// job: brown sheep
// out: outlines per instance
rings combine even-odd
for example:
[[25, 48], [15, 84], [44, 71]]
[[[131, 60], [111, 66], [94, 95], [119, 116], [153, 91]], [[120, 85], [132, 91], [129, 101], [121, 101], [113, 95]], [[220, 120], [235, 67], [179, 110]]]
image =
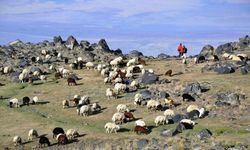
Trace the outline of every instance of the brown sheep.
[[132, 113], [130, 112], [125, 111], [124, 114], [127, 121], [131, 121], [132, 119], [132, 121], [135, 120], [135, 119]]
[[144, 61], [142, 58], [138, 58], [138, 63], [142, 65], [146, 65], [145, 59]]
[[67, 134], [58, 134], [57, 137], [58, 145], [64, 145], [68, 143], [68, 139], [66, 135]]
[[134, 131], [135, 132], [138, 134], [144, 133], [142, 134], [148, 134], [148, 132], [147, 128], [140, 126], [135, 126]]
[[172, 70], [171, 69], [169, 70], [165, 73], [165, 76], [170, 76], [171, 78], [172, 74]]

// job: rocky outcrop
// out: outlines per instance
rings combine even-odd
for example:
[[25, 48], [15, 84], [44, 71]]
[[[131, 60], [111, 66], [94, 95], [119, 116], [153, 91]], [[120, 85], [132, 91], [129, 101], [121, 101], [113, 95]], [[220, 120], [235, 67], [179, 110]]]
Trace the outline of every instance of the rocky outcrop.
[[200, 55], [205, 57], [209, 57], [214, 55], [214, 47], [210, 45], [207, 45], [203, 47], [200, 53]]

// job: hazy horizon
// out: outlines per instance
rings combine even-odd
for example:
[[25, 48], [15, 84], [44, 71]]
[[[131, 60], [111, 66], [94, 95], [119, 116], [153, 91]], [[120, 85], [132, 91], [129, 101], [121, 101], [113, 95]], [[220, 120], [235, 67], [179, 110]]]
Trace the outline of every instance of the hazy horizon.
[[0, 2], [0, 44], [5, 45], [12, 41], [19, 39], [25, 42], [37, 43], [46, 40], [52, 41], [53, 37], [60, 35], [65, 41], [69, 35], [73, 35], [78, 41], [82, 40], [86, 40], [92, 43], [97, 42], [102, 38], [106, 40], [111, 49], [115, 49], [120, 48], [125, 54], [132, 50], [139, 50], [145, 55], [149, 55], [156, 56], [161, 53], [165, 53], [169, 55], [177, 55], [176, 47], [181, 43], [185, 44], [188, 49], [188, 54], [193, 55], [198, 54], [204, 45], [210, 44], [215, 47], [221, 44], [234, 41], [238, 41], [239, 38], [250, 34], [250, 0], [210, 0], [206, 1], [198, 0], [188, 0], [184, 1], [178, 0], [173, 1], [163, 0], [154, 1], [138, 0], [129, 0], [125, 2], [120, 0], [113, 1], [109, 0], [72, 0], [20, 0], [17, 2], [2, 0]]

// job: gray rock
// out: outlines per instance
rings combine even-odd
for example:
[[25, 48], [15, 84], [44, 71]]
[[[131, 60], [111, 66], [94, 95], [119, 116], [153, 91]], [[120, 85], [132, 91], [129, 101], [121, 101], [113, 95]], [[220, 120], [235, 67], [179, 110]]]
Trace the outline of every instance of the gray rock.
[[244, 67], [240, 69], [241, 74], [244, 75], [248, 74], [248, 72], [247, 68]]
[[160, 78], [156, 75], [152, 73], [147, 72], [142, 76], [141, 81], [141, 83], [148, 84], [152, 84], [156, 83], [159, 79]]
[[186, 119], [188, 117], [186, 115], [182, 114], [176, 114], [176, 115], [172, 117], [173, 122], [176, 123], [180, 122], [182, 119]]
[[186, 84], [188, 85], [184, 88], [183, 93], [194, 94], [192, 93], [199, 94], [202, 92], [202, 86], [198, 83], [200, 82], [192, 82], [194, 83]]
[[159, 94], [161, 98], [165, 98], [170, 96], [167, 92], [163, 91], [162, 90]]
[[30, 72], [35, 73], [33, 72], [37, 71], [41, 74], [43, 74], [43, 72], [39, 67], [35, 66], [31, 66], [29, 70]]
[[132, 50], [129, 54], [130, 57], [136, 57], [143, 56], [143, 54], [137, 50]]
[[211, 137], [212, 136], [212, 132], [208, 129], [202, 129], [197, 135], [197, 136], [200, 140], [204, 140]]
[[141, 93], [143, 97], [143, 99], [151, 99], [152, 97], [152, 93], [148, 90], [147, 90], [140, 91], [140, 95]]
[[62, 44], [63, 42], [62, 38], [60, 37], [62, 36], [54, 36], [53, 40], [54, 44]]
[[98, 46], [100, 46], [103, 50], [104, 51], [109, 52], [110, 50], [110, 49], [106, 41], [104, 40], [106, 39], [102, 39], [98, 42]]
[[161, 53], [156, 57], [159, 59], [166, 59], [170, 57], [169, 55], [162, 53]]
[[71, 50], [72, 49], [77, 46], [79, 46], [79, 45], [76, 39], [75, 39], [72, 35], [68, 37], [66, 41], [66, 45], [70, 46]]
[[196, 144], [194, 145], [193, 146], [193, 150], [202, 150], [202, 149], [201, 145], [197, 144]]
[[227, 74], [234, 73], [235, 72], [235, 68], [234, 70], [235, 66], [233, 64], [225, 63], [226, 64], [219, 65], [213, 70], [219, 74]]
[[173, 131], [170, 129], [163, 129], [160, 133], [161, 136], [171, 137], [173, 135]]
[[227, 53], [233, 53], [233, 51], [237, 48], [234, 47], [234, 43], [230, 42], [232, 43], [227, 43], [219, 46], [216, 48], [215, 53], [216, 55], [220, 55], [226, 52]]
[[146, 139], [139, 139], [141, 140], [137, 141], [137, 145], [138, 149], [142, 149], [148, 145], [149, 143], [150, 142]]
[[210, 45], [207, 45], [203, 47], [200, 53], [201, 56], [210, 57], [208, 56], [213, 56], [214, 54], [214, 47]]
[[225, 148], [223, 146], [219, 145], [215, 145], [211, 147], [210, 146], [209, 150], [225, 150]]
[[216, 94], [215, 96], [217, 100], [215, 103], [215, 105], [219, 107], [224, 106], [230, 106], [228, 105], [236, 106], [240, 105], [240, 101], [245, 99], [245, 96], [241, 94], [233, 93], [218, 93], [220, 94]]

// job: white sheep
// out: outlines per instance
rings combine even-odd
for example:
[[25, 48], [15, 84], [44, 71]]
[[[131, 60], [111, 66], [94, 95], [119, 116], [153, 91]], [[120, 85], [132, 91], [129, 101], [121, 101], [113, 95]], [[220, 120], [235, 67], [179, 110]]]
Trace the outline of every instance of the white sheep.
[[117, 71], [112, 71], [109, 73], [109, 77], [113, 79], [116, 78], [117, 74], [118, 75]]
[[32, 103], [35, 104], [39, 102], [39, 98], [36, 96], [34, 96], [32, 100]]
[[70, 72], [68, 69], [63, 69], [62, 72], [63, 77], [65, 77], [69, 76]]
[[143, 95], [139, 93], [137, 93], [134, 97], [134, 103], [135, 105], [139, 105], [141, 102], [142, 100], [143, 102]]
[[13, 68], [9, 66], [5, 67], [4, 68], [3, 73], [6, 74], [11, 73], [13, 70]]
[[129, 79], [133, 78], [133, 73], [131, 72], [127, 72], [125, 75], [125, 77]]
[[80, 100], [82, 98], [78, 95], [74, 95], [74, 97], [72, 98]]
[[49, 60], [53, 57], [51, 55], [47, 54], [45, 57], [46, 60]]
[[78, 62], [83, 61], [83, 58], [82, 57], [78, 57], [77, 60]]
[[116, 124], [122, 124], [125, 118], [125, 117], [124, 113], [116, 112], [118, 113], [115, 113], [112, 117], [112, 121]]
[[131, 87], [136, 89], [140, 87], [138, 86], [140, 86], [138, 81], [137, 80], [133, 80], [130, 84]]
[[236, 56], [246, 58], [244, 59], [248, 59], [248, 55], [247, 54], [239, 53], [241, 54], [237, 54]]
[[199, 110], [199, 107], [196, 105], [192, 105], [192, 104], [187, 107], [187, 112], [190, 112], [194, 110]]
[[87, 95], [85, 95], [81, 97], [79, 103], [80, 104], [89, 104], [90, 102], [89, 96]]
[[94, 66], [93, 62], [87, 62], [86, 65], [87, 69], [93, 69], [94, 67]]
[[101, 106], [96, 102], [92, 104], [91, 109], [93, 111], [100, 111], [101, 110]]
[[232, 54], [232, 55], [229, 56], [229, 60], [230, 59], [234, 61], [241, 61], [240, 57], [237, 56]]
[[61, 59], [62, 57], [62, 53], [58, 53], [57, 55], [58, 56], [56, 57]]
[[152, 69], [148, 69], [149, 74], [150, 73], [154, 73], [154, 70]]
[[127, 89], [128, 88], [126, 84], [118, 83], [116, 83], [114, 89], [115, 92], [119, 94], [120, 93], [124, 93]]
[[115, 124], [116, 123], [114, 123], [109, 122], [105, 124], [104, 128], [106, 129], [106, 133], [110, 133], [115, 132], [116, 134], [119, 129], [120, 131], [120, 126]]
[[44, 49], [42, 51], [41, 49], [41, 54], [45, 56], [46, 54], [47, 56], [48, 51]]
[[27, 74], [25, 73], [21, 73], [18, 78], [20, 78], [18, 79], [22, 82], [20, 83], [25, 83], [23, 82], [29, 78], [28, 72]]
[[146, 123], [142, 120], [139, 120], [135, 121], [136, 126], [138, 126], [145, 127], [146, 125]]
[[39, 57], [36, 57], [36, 62], [41, 62], [43, 60]]
[[154, 100], [150, 100], [147, 102], [147, 106], [148, 110], [156, 110], [158, 106], [160, 106], [161, 105], [159, 101]]
[[28, 74], [29, 72], [30, 71], [26, 68], [24, 69], [23, 69], [22, 73], [24, 74]]
[[38, 136], [38, 132], [34, 129], [30, 129], [28, 133], [28, 140], [33, 140], [34, 136], [36, 139]]
[[66, 109], [64, 108], [69, 107], [69, 101], [68, 100], [64, 100], [62, 101], [63, 109]]
[[109, 87], [106, 91], [106, 95], [110, 101], [111, 98], [113, 98], [117, 99], [117, 94], [114, 92], [115, 91], [110, 88]]
[[229, 53], [225, 53], [221, 56], [224, 58], [229, 58], [230, 54]]
[[168, 120], [166, 120], [166, 116], [158, 116], [155, 118], [155, 122], [156, 126], [159, 126], [160, 124], [164, 124], [163, 125], [168, 123]]
[[39, 76], [40, 80], [45, 81], [47, 80], [47, 76], [43, 75], [41, 75]]
[[70, 139], [72, 140], [73, 139], [80, 136], [78, 132], [76, 131], [78, 130], [72, 129], [68, 129], [66, 132], [66, 136]]
[[22, 106], [22, 100], [16, 99], [18, 98], [14, 98], [9, 100], [10, 107], [16, 106], [14, 107], [20, 107], [21, 104]]
[[117, 79], [116, 77], [114, 81], [113, 79], [113, 83], [115, 84], [118, 83], [122, 83], [122, 79], [119, 77], [117, 77]]
[[33, 76], [37, 76], [36, 77], [40, 76], [40, 72], [39, 71], [35, 71], [34, 73], [33, 71]]
[[175, 115], [174, 111], [172, 109], [168, 109], [164, 111], [164, 116], [169, 117], [171, 117]]
[[111, 83], [111, 81], [112, 81], [110, 77], [106, 77], [105, 79], [104, 77], [104, 84]]
[[144, 75], [146, 71], [144, 68], [141, 70], [141, 74]]
[[201, 118], [205, 115], [206, 111], [206, 109], [205, 108], [201, 108], [197, 111], [199, 111], [199, 118]]
[[14, 144], [14, 146], [17, 146], [22, 144], [22, 140], [20, 136], [14, 136], [13, 140]]
[[135, 58], [131, 59], [128, 61], [126, 65], [128, 66], [126, 67], [132, 66], [130, 65], [135, 65], [137, 63], [138, 59], [139, 58]]
[[194, 57], [194, 63], [197, 64], [198, 62], [198, 58], [196, 57]]
[[101, 76], [104, 76], [102, 77], [107, 76], [108, 72], [109, 74], [109, 69], [107, 68], [103, 69], [101, 71]]
[[83, 105], [80, 109], [80, 115], [85, 116], [85, 117], [91, 114], [91, 110], [89, 106], [87, 105]]
[[124, 113], [125, 111], [129, 112], [130, 111], [127, 106], [126, 104], [119, 104], [117, 107], [117, 112], [121, 112]]
[[198, 124], [197, 123], [189, 119], [183, 119], [179, 122], [182, 123], [186, 123], [192, 125]]
[[187, 62], [186, 58], [183, 58], [182, 61], [183, 64], [187, 64]]

